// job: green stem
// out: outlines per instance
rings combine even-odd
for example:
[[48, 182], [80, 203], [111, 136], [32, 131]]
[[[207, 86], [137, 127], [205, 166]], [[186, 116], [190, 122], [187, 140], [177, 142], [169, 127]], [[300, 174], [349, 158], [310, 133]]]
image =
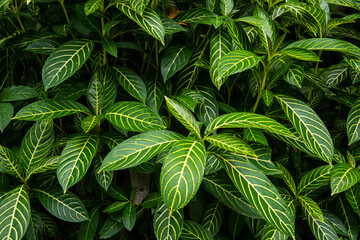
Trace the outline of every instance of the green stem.
[[[107, 55], [106, 50], [103, 46], [103, 65], [106, 65], [107, 63]], [[101, 17], [101, 23], [102, 35], [104, 38], [105, 34], [104, 29], [105, 21], [103, 17]], [[104, 13], [104, 3], [102, 3], [100, 7], [100, 12], [103, 13]]]
[[25, 29], [19, 16], [19, 14], [17, 14], [16, 17], [19, 24], [22, 30], [22, 32], [25, 32]]
[[159, 53], [158, 44], [158, 40], [155, 40], [155, 54], [156, 62], [156, 66], [159, 67]]
[[264, 67], [264, 72], [263, 79], [262, 79], [258, 94], [256, 101], [253, 108], [252, 112], [255, 113], [259, 105], [260, 101], [262, 97], [262, 92], [265, 87], [267, 77], [268, 73], [268, 65], [267, 63]]
[[[310, 101], [311, 95], [313, 88], [313, 83], [311, 83], [309, 91], [307, 98], [308, 102]], [[316, 63], [314, 71], [314, 74], [317, 75], [318, 71], [318, 69], [320, 61], [316, 62]], [[323, 51], [321, 49], [318, 54], [318, 58], [320, 59]]]
[[61, 5], [66, 18], [68, 24], [70, 24], [70, 20], [66, 9], [65, 7], [64, 0], [59, 0], [60, 4]]

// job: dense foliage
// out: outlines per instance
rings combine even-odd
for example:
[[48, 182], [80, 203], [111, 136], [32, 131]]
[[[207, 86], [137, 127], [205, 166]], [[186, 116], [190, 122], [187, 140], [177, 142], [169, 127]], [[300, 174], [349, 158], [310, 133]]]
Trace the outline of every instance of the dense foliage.
[[235, 0], [151, 0], [0, 0], [0, 185], [0, 240], [81, 239], [199, 239], [203, 240], [254, 239], [358, 239], [360, 208], [360, 90], [360, 1], [356, 0]]

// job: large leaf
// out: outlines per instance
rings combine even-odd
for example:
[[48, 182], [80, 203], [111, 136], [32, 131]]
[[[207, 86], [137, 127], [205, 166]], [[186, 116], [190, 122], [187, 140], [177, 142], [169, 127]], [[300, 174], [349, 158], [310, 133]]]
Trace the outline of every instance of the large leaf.
[[180, 235], [182, 231], [184, 219], [184, 214], [182, 209], [176, 211], [170, 212], [166, 206], [165, 204], [160, 204], [156, 210], [154, 217], [154, 229], [155, 235], [158, 240], [166, 240], [170, 239], [175, 240], [179, 239]]
[[223, 221], [224, 215], [224, 210], [223, 206], [220, 201], [215, 201], [209, 205], [203, 215], [202, 219], [201, 224], [205, 229], [209, 231], [212, 236], [215, 236], [218, 232], [219, 231]]
[[71, 100], [49, 99], [42, 100], [29, 104], [24, 107], [15, 115], [14, 119], [31, 121], [35, 121], [49, 119], [58, 118], [81, 112], [86, 113], [90, 115], [91, 113], [86, 107], [79, 103]]
[[47, 156], [52, 147], [54, 141], [53, 120], [42, 120], [44, 121], [39, 121], [34, 124], [29, 130], [25, 136], [21, 145], [22, 162], [24, 167], [24, 170], [28, 173], [32, 171], [32, 169], [39, 167], [43, 161]]
[[331, 166], [327, 165], [323, 166], [321, 166], [313, 169], [306, 174], [300, 181], [297, 188], [297, 193], [300, 194], [307, 196], [306, 195], [330, 183], [330, 176]]
[[0, 145], [0, 169], [1, 169], [7, 173], [16, 177], [23, 179], [23, 169], [21, 165], [21, 163], [17, 156], [9, 149]]
[[280, 53], [291, 57], [299, 60], [306, 61], [320, 61], [320, 60], [316, 54], [312, 51], [307, 49], [301, 48], [286, 48], [288, 49], [283, 49]]
[[67, 189], [74, 185], [84, 176], [91, 164], [91, 162], [96, 152], [98, 145], [98, 140], [96, 136], [90, 135], [78, 135], [70, 140], [65, 147], [62, 152], [58, 163], [57, 172], [57, 178], [65, 193]]
[[332, 195], [345, 191], [360, 181], [360, 171], [351, 167], [348, 163], [340, 163], [333, 167], [331, 171], [331, 178], [330, 183], [332, 194]]
[[165, 127], [160, 117], [153, 110], [141, 103], [126, 101], [116, 103], [105, 112], [105, 118], [115, 125], [121, 128], [132, 131], [140, 132], [158, 129], [165, 128]]
[[24, 235], [28, 227], [30, 220], [30, 202], [28, 194], [26, 189], [24, 185], [22, 185], [17, 187], [13, 190], [7, 193], [4, 199], [2, 199], [0, 209], [0, 238], [6, 240], [20, 240]]
[[89, 220], [87, 211], [86, 211], [85, 207], [78, 197], [73, 194], [69, 192], [64, 195], [61, 188], [56, 187], [52, 187], [44, 190], [40, 189], [33, 189], [36, 193], [37, 197], [42, 205], [52, 214], [56, 217], [62, 220], [69, 222], [80, 222], [84, 221]]
[[360, 113], [359, 115], [360, 107], [360, 99], [359, 97], [353, 105], [350, 111], [348, 116], [346, 125], [349, 144], [349, 145], [358, 141], [359, 139], [360, 141]]
[[195, 195], [202, 181], [205, 168], [205, 152], [206, 152], [204, 143], [190, 138], [183, 138], [183, 139], [174, 144], [167, 156], [163, 164], [160, 176], [160, 181], [161, 193], [166, 205], [171, 212], [183, 208]]
[[259, 62], [260, 61], [260, 57], [251, 52], [243, 50], [236, 50], [227, 53], [223, 56], [221, 58], [218, 64], [219, 72], [219, 78], [221, 78], [241, 72], [249, 69], [256, 66]]
[[144, 103], [146, 102], [147, 97], [147, 93], [146, 86], [144, 82], [139, 75], [130, 69], [124, 67], [119, 66], [115, 67], [114, 67], [116, 74], [116, 78], [117, 78], [119, 82], [127, 92], [135, 98]]
[[147, 6], [141, 15], [140, 15], [124, 2], [120, 0], [116, 0], [114, 5], [118, 8], [127, 16], [132, 20], [138, 24], [142, 29], [152, 36], [158, 40], [164, 45], [165, 29], [160, 18], [156, 12], [152, 9], [148, 7]]
[[268, 178], [247, 160], [239, 156], [230, 154], [221, 154], [219, 157], [226, 171], [233, 182], [238, 189], [252, 206], [257, 210], [266, 221], [280, 231], [288, 234], [294, 237], [294, 231], [295, 229], [294, 224], [295, 218], [278, 191]]
[[205, 229], [204, 228], [204, 227], [197, 223], [192, 221], [186, 220], [184, 222], [183, 229], [181, 233], [181, 239], [186, 240], [192, 240], [196, 239], [201, 240], [213, 240], [213, 238], [210, 233], [210, 232]]
[[42, 77], [44, 86], [46, 90], [52, 87], [56, 86], [70, 77], [78, 70], [79, 70], [86, 61], [90, 55], [92, 51], [94, 45], [92, 41], [86, 40], [76, 39], [78, 40], [72, 40], [65, 43], [61, 46], [53, 51], [47, 59], [43, 67], [42, 72]]
[[299, 195], [297, 198], [301, 204], [301, 205], [306, 213], [307, 214], [312, 215], [312, 217], [321, 221], [322, 222], [324, 222], [323, 212], [322, 211], [316, 202], [312, 199], [308, 197]]
[[201, 138], [200, 129], [200, 127], [197, 121], [191, 112], [175, 100], [173, 100], [165, 96], [166, 102], [168, 108], [175, 118], [181, 122], [189, 131], [195, 134], [199, 138]]
[[221, 28], [217, 28], [219, 29], [215, 30], [211, 37], [210, 42], [210, 77], [213, 83], [219, 90], [225, 81], [225, 78], [221, 78], [219, 72], [219, 66], [220, 60], [224, 55], [228, 53], [232, 50], [232, 46], [231, 44], [232, 40], [231, 38], [226, 31]]
[[164, 54], [161, 59], [161, 72], [163, 79], [164, 83], [165, 82], [178, 71], [182, 69], [187, 63], [190, 59], [192, 55], [193, 50], [183, 45], [177, 44], [173, 44], [175, 45], [172, 45], [166, 49]]
[[263, 231], [262, 234], [261, 239], [264, 240], [286, 240], [290, 237], [288, 235], [281, 232], [275, 228], [270, 224], [266, 224], [262, 230]]
[[89, 213], [89, 221], [82, 222], [80, 226], [78, 236], [78, 240], [89, 239], [94, 239], [97, 230], [100, 213], [100, 206], [93, 208]]
[[288, 129], [279, 123], [272, 119], [262, 115], [254, 113], [243, 112], [234, 113], [226, 114], [220, 116], [213, 120], [210, 125], [208, 125], [205, 131], [205, 134], [209, 134], [217, 129], [222, 128], [256, 128], [265, 130], [279, 134], [287, 136], [292, 134]]
[[3, 131], [10, 122], [12, 117], [14, 113], [14, 109], [12, 105], [13, 104], [7, 103], [0, 103], [0, 131], [3, 132]]
[[316, 238], [318, 240], [338, 240], [339, 238], [335, 230], [331, 224], [326, 220], [323, 222], [312, 215], [308, 213], [307, 217], [308, 223], [312, 232]]
[[0, 94], [0, 100], [4, 102], [24, 100], [32, 98], [39, 96], [38, 95], [34, 89], [30, 87], [26, 86], [18, 86], [14, 85], [3, 89], [2, 90]]
[[334, 154], [334, 148], [333, 144], [332, 139], [326, 127], [322, 121], [315, 112], [311, 108], [301, 101], [293, 98], [282, 95], [278, 95], [277, 98], [283, 110], [292, 124], [296, 130], [304, 140], [307, 147], [315, 154], [323, 160], [331, 165], [332, 158]]
[[133, 167], [142, 163], [150, 159], [163, 150], [168, 147], [182, 138], [180, 134], [166, 130], [156, 130], [158, 131], [153, 131], [139, 134], [128, 139], [122, 142], [112, 150], [110, 152], [105, 158], [101, 166], [100, 171], [108, 170], [110, 171], [123, 169]]
[[214, 145], [228, 151], [245, 155], [251, 155], [256, 156], [254, 151], [247, 143], [243, 141], [239, 138], [231, 134], [227, 133], [220, 133], [222, 134], [211, 135], [205, 138], [205, 140]]

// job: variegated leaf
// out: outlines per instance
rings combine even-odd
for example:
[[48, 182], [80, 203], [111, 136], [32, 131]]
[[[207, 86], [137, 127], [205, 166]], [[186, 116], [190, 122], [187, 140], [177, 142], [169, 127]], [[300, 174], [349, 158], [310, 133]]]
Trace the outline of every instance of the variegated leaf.
[[78, 240], [87, 239], [94, 239], [94, 238], [96, 234], [99, 221], [100, 213], [100, 206], [98, 206], [94, 208], [89, 212], [89, 221], [83, 222], [81, 224], [79, 228], [78, 239]]
[[95, 159], [94, 171], [95, 177], [100, 186], [102, 187], [107, 191], [112, 182], [113, 176], [113, 172], [107, 171], [99, 171], [100, 168], [103, 161], [103, 158], [99, 155], [97, 155], [97, 157]]
[[296, 87], [301, 88], [302, 83], [304, 78], [305, 73], [304, 68], [301, 64], [295, 63], [291, 65], [287, 72], [284, 76], [284, 80], [288, 83]]
[[169, 211], [165, 204], [159, 204], [159, 205], [155, 212], [154, 219], [154, 229], [155, 235], [158, 240], [166, 240], [170, 239], [175, 240], [179, 239], [180, 235], [182, 231], [184, 219], [184, 214], [182, 209], [174, 211], [173, 212]]
[[201, 221], [201, 225], [213, 236], [215, 236], [218, 232], [219, 231], [221, 226], [222, 226], [224, 215], [224, 210], [223, 206], [220, 201], [215, 201], [209, 205], [203, 215], [203, 217]]
[[360, 215], [360, 184], [358, 183], [356, 184], [347, 190], [346, 190], [345, 194], [346, 198], [356, 214]]
[[195, 222], [187, 220], [184, 221], [183, 229], [181, 233], [181, 239], [186, 240], [200, 239], [203, 240], [212, 240], [214, 239], [209, 232], [205, 229], [199, 224]]
[[99, 9], [103, 1], [104, 0], [89, 0], [85, 3], [84, 8], [85, 14], [88, 15], [92, 14], [94, 12]]
[[325, 82], [329, 88], [334, 87], [341, 83], [347, 76], [347, 74], [348, 66], [347, 66], [343, 64], [338, 64], [340, 65], [333, 65], [330, 69], [325, 78]]
[[14, 152], [7, 148], [0, 145], [0, 169], [1, 169], [5, 172], [13, 176], [23, 179], [23, 169], [21, 163], [21, 162], [18, 158], [14, 153]]
[[324, 222], [314, 217], [313, 215], [309, 214], [307, 216], [308, 223], [312, 232], [317, 240], [338, 240], [339, 238], [335, 230], [328, 220], [324, 220]]
[[263, 229], [262, 232], [263, 230], [261, 237], [262, 240], [287, 240], [289, 237], [290, 236], [286, 234], [282, 232], [281, 232], [274, 227], [270, 224], [266, 224]]
[[332, 194], [330, 195], [332, 195], [345, 191], [360, 181], [360, 171], [351, 167], [348, 163], [340, 163], [333, 167], [331, 171], [331, 176], [330, 183]]
[[268, 142], [265, 136], [262, 132], [261, 130], [254, 128], [245, 128], [244, 130], [244, 134], [246, 141], [259, 143], [265, 146], [268, 146]]
[[205, 138], [205, 140], [214, 145], [225, 150], [245, 155], [251, 155], [256, 156], [255, 152], [254, 151], [247, 143], [243, 141], [239, 138], [231, 134], [225, 133], [220, 133], [222, 134], [211, 135]]
[[316, 202], [312, 199], [308, 197], [299, 195], [297, 198], [301, 204], [301, 205], [306, 213], [306, 215], [310, 215], [315, 219], [319, 220], [322, 222], [324, 222], [323, 212], [322, 211]]
[[225, 18], [225, 19], [229, 34], [234, 42], [238, 49], [239, 50], [243, 50], [250, 51], [251, 49], [251, 45], [247, 36], [245, 32], [241, 26], [235, 22], [232, 18], [228, 17]]
[[330, 176], [331, 166], [327, 165], [325, 165], [313, 169], [308, 172], [300, 181], [297, 188], [297, 193], [300, 194], [305, 195], [305, 196], [318, 189], [329, 184], [330, 182]]
[[346, 126], [348, 139], [349, 143], [348, 144], [350, 145], [360, 140], [360, 113], [359, 115], [360, 107], [360, 99], [359, 97], [353, 105], [349, 113], [347, 120]]
[[306, 61], [320, 61], [319, 57], [312, 51], [307, 49], [301, 48], [287, 48], [282, 50], [278, 53], [286, 55], [299, 60]]
[[81, 127], [85, 133], [87, 133], [94, 128], [100, 123], [101, 119], [101, 115], [90, 115], [92, 116], [88, 116], [83, 119], [82, 119], [81, 123]]

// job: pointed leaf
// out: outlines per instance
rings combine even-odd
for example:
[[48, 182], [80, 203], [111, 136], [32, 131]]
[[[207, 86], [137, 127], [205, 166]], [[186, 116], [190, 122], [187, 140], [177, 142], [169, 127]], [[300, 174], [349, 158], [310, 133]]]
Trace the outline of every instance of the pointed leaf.
[[353, 105], [350, 111], [348, 116], [346, 125], [349, 144], [350, 145], [360, 140], [360, 116], [359, 112], [360, 108], [360, 99], [359, 97]]
[[331, 212], [327, 210], [325, 211], [323, 211], [324, 218], [331, 224], [336, 231], [338, 233], [342, 235], [349, 236], [347, 232], [347, 230], [344, 224], [340, 218], [338, 216]]
[[0, 97], [1, 101], [6, 102], [11, 101], [15, 101], [24, 100], [37, 97], [38, 95], [34, 89], [30, 87], [26, 86], [18, 86], [14, 85], [9, 87], [8, 87], [1, 90]]
[[97, 137], [92, 135], [78, 135], [70, 140], [65, 147], [62, 152], [58, 163], [57, 172], [57, 178], [65, 193], [67, 189], [74, 185], [84, 176], [91, 164], [91, 162], [96, 152], [98, 146]]
[[164, 82], [165, 82], [173, 75], [184, 67], [190, 59], [192, 55], [193, 50], [183, 45], [177, 44], [173, 44], [175, 45], [172, 45], [166, 49], [164, 54], [161, 59], [161, 72]]
[[238, 24], [231, 18], [230, 17], [226, 17], [225, 19], [229, 34], [234, 42], [238, 49], [239, 50], [243, 50], [250, 51], [251, 49], [251, 45], [247, 36], [246, 35], [246, 34], [242, 27]]
[[69, 222], [80, 222], [84, 221], [89, 220], [87, 211], [86, 211], [85, 207], [78, 197], [73, 194], [69, 192], [65, 194], [63, 194], [62, 188], [54, 187], [44, 190], [38, 189], [34, 189], [41, 204], [52, 214], [56, 217], [62, 220]]
[[114, 67], [116, 73], [116, 77], [124, 89], [131, 95], [140, 101], [144, 103], [146, 102], [147, 94], [146, 86], [144, 82], [137, 73], [136, 73], [130, 69], [124, 67], [118, 66], [119, 67]]
[[282, 171], [282, 173], [281, 175], [284, 181], [293, 194], [296, 196], [297, 190], [296, 192], [296, 187], [295, 182], [292, 176], [288, 170], [282, 165], [279, 163], [277, 163], [278, 168]]
[[255, 152], [254, 151], [247, 143], [243, 141], [239, 138], [231, 134], [225, 133], [220, 133], [222, 134], [211, 135], [205, 138], [205, 140], [214, 145], [228, 151], [245, 155], [251, 155], [255, 156]]
[[106, 190], [104, 191], [107, 191], [112, 182], [113, 176], [113, 172], [105, 171], [99, 171], [102, 163], [103, 161], [103, 159], [99, 154], [95, 160], [94, 170], [95, 176], [95, 177], [100, 186]]
[[89, 221], [82, 222], [80, 226], [78, 236], [78, 240], [87, 239], [94, 239], [97, 230], [100, 214], [100, 206], [93, 208], [89, 213]]
[[103, 211], [105, 213], [112, 213], [117, 212], [121, 210], [127, 205], [129, 204], [129, 202], [123, 201], [115, 201], [117, 202], [113, 202], [106, 207]]
[[340, 163], [333, 167], [331, 171], [331, 178], [330, 183], [332, 194], [330, 195], [332, 195], [345, 191], [360, 181], [360, 174], [359, 170], [352, 168], [349, 164], [345, 163]]
[[211, 235], [204, 227], [197, 223], [192, 221], [186, 220], [184, 222], [183, 229], [181, 233], [181, 239], [186, 240], [192, 240], [196, 239], [201, 240], [212, 240], [214, 239]]
[[311, 170], [301, 179], [299, 184], [298, 185], [297, 190], [298, 194], [307, 195], [312, 192], [330, 183], [330, 176], [331, 166], [327, 165], [324, 165]]
[[138, 134], [124, 141], [114, 148], [105, 158], [101, 166], [100, 172], [101, 171], [107, 170], [111, 171], [123, 169], [133, 167], [138, 165], [150, 159], [182, 138], [180, 134], [166, 130], [159, 130], [155, 131]]
[[301, 88], [301, 85], [303, 81], [305, 73], [304, 71], [304, 67], [301, 64], [295, 63], [291, 65], [286, 74], [284, 76], [284, 80], [288, 83], [296, 87]]
[[274, 98], [274, 94], [269, 90], [263, 90], [262, 93], [262, 98], [264, 102], [267, 105], [265, 106], [270, 106], [272, 103]]
[[85, 3], [84, 8], [84, 10], [86, 15], [89, 15], [99, 9], [101, 5], [103, 0], [89, 0]]
[[207, 207], [207, 209], [203, 215], [202, 222], [201, 220], [201, 225], [213, 236], [215, 236], [218, 232], [223, 222], [224, 214], [224, 210], [223, 206], [219, 201], [215, 201]]
[[164, 84], [156, 77], [148, 84], [147, 89], [147, 105], [156, 112], [158, 112], [162, 105], [162, 104], [164, 97]]
[[22, 172], [23, 174], [23, 169], [21, 165], [21, 163], [15, 154], [9, 149], [0, 145], [0, 169], [13, 176], [23, 179]]
[[173, 100], [165, 96], [166, 102], [166, 104], [168, 108], [174, 117], [178, 120], [192, 133], [196, 134], [196, 136], [200, 139], [201, 137], [199, 124], [191, 112], [188, 110], [175, 100]]
[[30, 221], [30, 201], [25, 187], [26, 186], [22, 185], [17, 187], [13, 190], [7, 193], [5, 198], [1, 201], [2, 203], [0, 207], [0, 238], [8, 240], [17, 240], [22, 238], [26, 232], [28, 225]]
[[100, 123], [101, 117], [100, 115], [92, 115], [84, 118], [81, 122], [81, 127], [85, 133], [87, 133], [95, 127]]
[[321, 221], [322, 222], [324, 222], [323, 213], [320, 208], [315, 201], [308, 197], [299, 195], [297, 198], [301, 204], [307, 215], [311, 215], [314, 218]]
[[125, 208], [122, 213], [122, 222], [125, 228], [129, 231], [131, 231], [135, 225], [136, 217], [136, 212], [135, 205], [131, 203], [125, 207]]
[[112, 123], [117, 126], [124, 129], [132, 131], [140, 132], [165, 128], [165, 127], [160, 117], [151, 109], [143, 104], [135, 102], [125, 101], [115, 103], [115, 104], [107, 110], [104, 117]]
[[49, 99], [42, 100], [29, 104], [24, 107], [15, 115], [14, 119], [20, 120], [35, 121], [49, 119], [58, 118], [70, 115], [75, 113], [82, 112], [90, 115], [91, 113], [86, 107], [79, 103], [71, 100]]
[[99, 231], [100, 239], [105, 239], [110, 238], [117, 234], [118, 233], [124, 228], [123, 224], [114, 220], [110, 217], [108, 217]]
[[181, 14], [175, 18], [175, 21], [180, 22], [188, 23], [201, 24], [205, 24], [209, 25], [213, 22], [210, 21], [215, 18], [217, 15], [210, 11], [206, 9], [200, 8], [194, 8], [181, 12]]
[[12, 117], [13, 117], [14, 112], [14, 108], [13, 108], [12, 104], [8, 103], [0, 103], [0, 131], [3, 132], [6, 127], [10, 122]]
[[102, 39], [102, 45], [106, 51], [107, 52], [111, 55], [115, 57], [119, 56], [118, 55], [118, 52], [117, 47], [115, 42], [112, 38], [105, 36], [103, 36]]
[[82, 65], [86, 62], [92, 51], [94, 45], [92, 41], [78, 39], [76, 40], [72, 40], [65, 43], [53, 51], [47, 59], [42, 69], [42, 77], [44, 86], [46, 90], [59, 84], [67, 79], [73, 75], [76, 71], [80, 69]]
[[158, 208], [156, 210], [154, 217], [154, 229], [155, 235], [158, 240], [165, 240], [170, 239], [175, 240], [179, 239], [180, 235], [182, 231], [184, 219], [184, 214], [182, 209], [171, 212], [168, 209], [165, 204], [160, 204]]
[[236, 155], [226, 154], [219, 155], [219, 156], [224, 167], [229, 176], [239, 190], [249, 202], [261, 215], [266, 221], [280, 231], [293, 236], [294, 234], [294, 223], [295, 219], [276, 188], [264, 174], [262, 173], [247, 160]]
[[220, 116], [219, 115], [219, 109], [214, 92], [209, 88], [200, 88], [199, 91], [204, 98], [204, 100], [200, 105], [199, 104], [195, 110], [198, 117], [207, 127], [216, 117]]
[[42, 161], [38, 166], [34, 168], [28, 173], [27, 178], [32, 174], [42, 173], [48, 171], [56, 170], [58, 164], [59, 158], [59, 156], [56, 156], [48, 158], [44, 160], [42, 160]]
[[347, 74], [348, 66], [342, 64], [340, 65], [333, 65], [327, 74], [325, 80], [325, 82], [329, 88], [332, 87], [334, 87], [341, 83], [347, 76]]
[[220, 9], [223, 15], [226, 16], [230, 14], [233, 9], [234, 5], [234, 1], [232, 0], [220, 0]]
[[161, 193], [165, 203], [171, 212], [183, 208], [195, 195], [202, 181], [205, 168], [205, 146], [203, 142], [188, 138], [185, 138], [174, 144], [167, 156], [163, 165], [160, 176], [160, 181]]
[[226, 114], [220, 116], [213, 120], [210, 125], [208, 125], [205, 131], [205, 134], [208, 134], [220, 128], [256, 128], [263, 129], [268, 131], [273, 132], [287, 136], [288, 135], [292, 135], [290, 131], [282, 125], [274, 120], [265, 116], [259, 114], [243, 112], [234, 113]]
[[350, 189], [346, 190], [345, 194], [346, 198], [347, 199], [349, 203], [352, 207], [355, 213], [358, 213], [356, 214], [360, 215], [360, 185], [358, 184], [353, 185]]
[[270, 224], [266, 224], [263, 229], [262, 235], [261, 238], [263, 240], [287, 240], [289, 237], [290, 236], [281, 232], [275, 228]]
[[304, 140], [307, 147], [315, 154], [323, 160], [331, 165], [331, 161], [334, 154], [334, 148], [333, 144], [332, 139], [326, 127], [322, 121], [315, 112], [308, 106], [304, 103], [299, 100], [289, 97], [282, 95], [278, 95], [276, 96], [283, 110], [294, 127], [300, 135]]
[[312, 51], [307, 49], [301, 48], [288, 48], [281, 50], [280, 53], [291, 57], [299, 60], [306, 61], [320, 61], [320, 60], [316, 54]]
[[317, 240], [335, 240], [339, 239], [339, 238], [335, 230], [330, 223], [326, 220], [323, 222], [312, 215], [310, 214], [307, 215], [308, 223], [312, 232]]

